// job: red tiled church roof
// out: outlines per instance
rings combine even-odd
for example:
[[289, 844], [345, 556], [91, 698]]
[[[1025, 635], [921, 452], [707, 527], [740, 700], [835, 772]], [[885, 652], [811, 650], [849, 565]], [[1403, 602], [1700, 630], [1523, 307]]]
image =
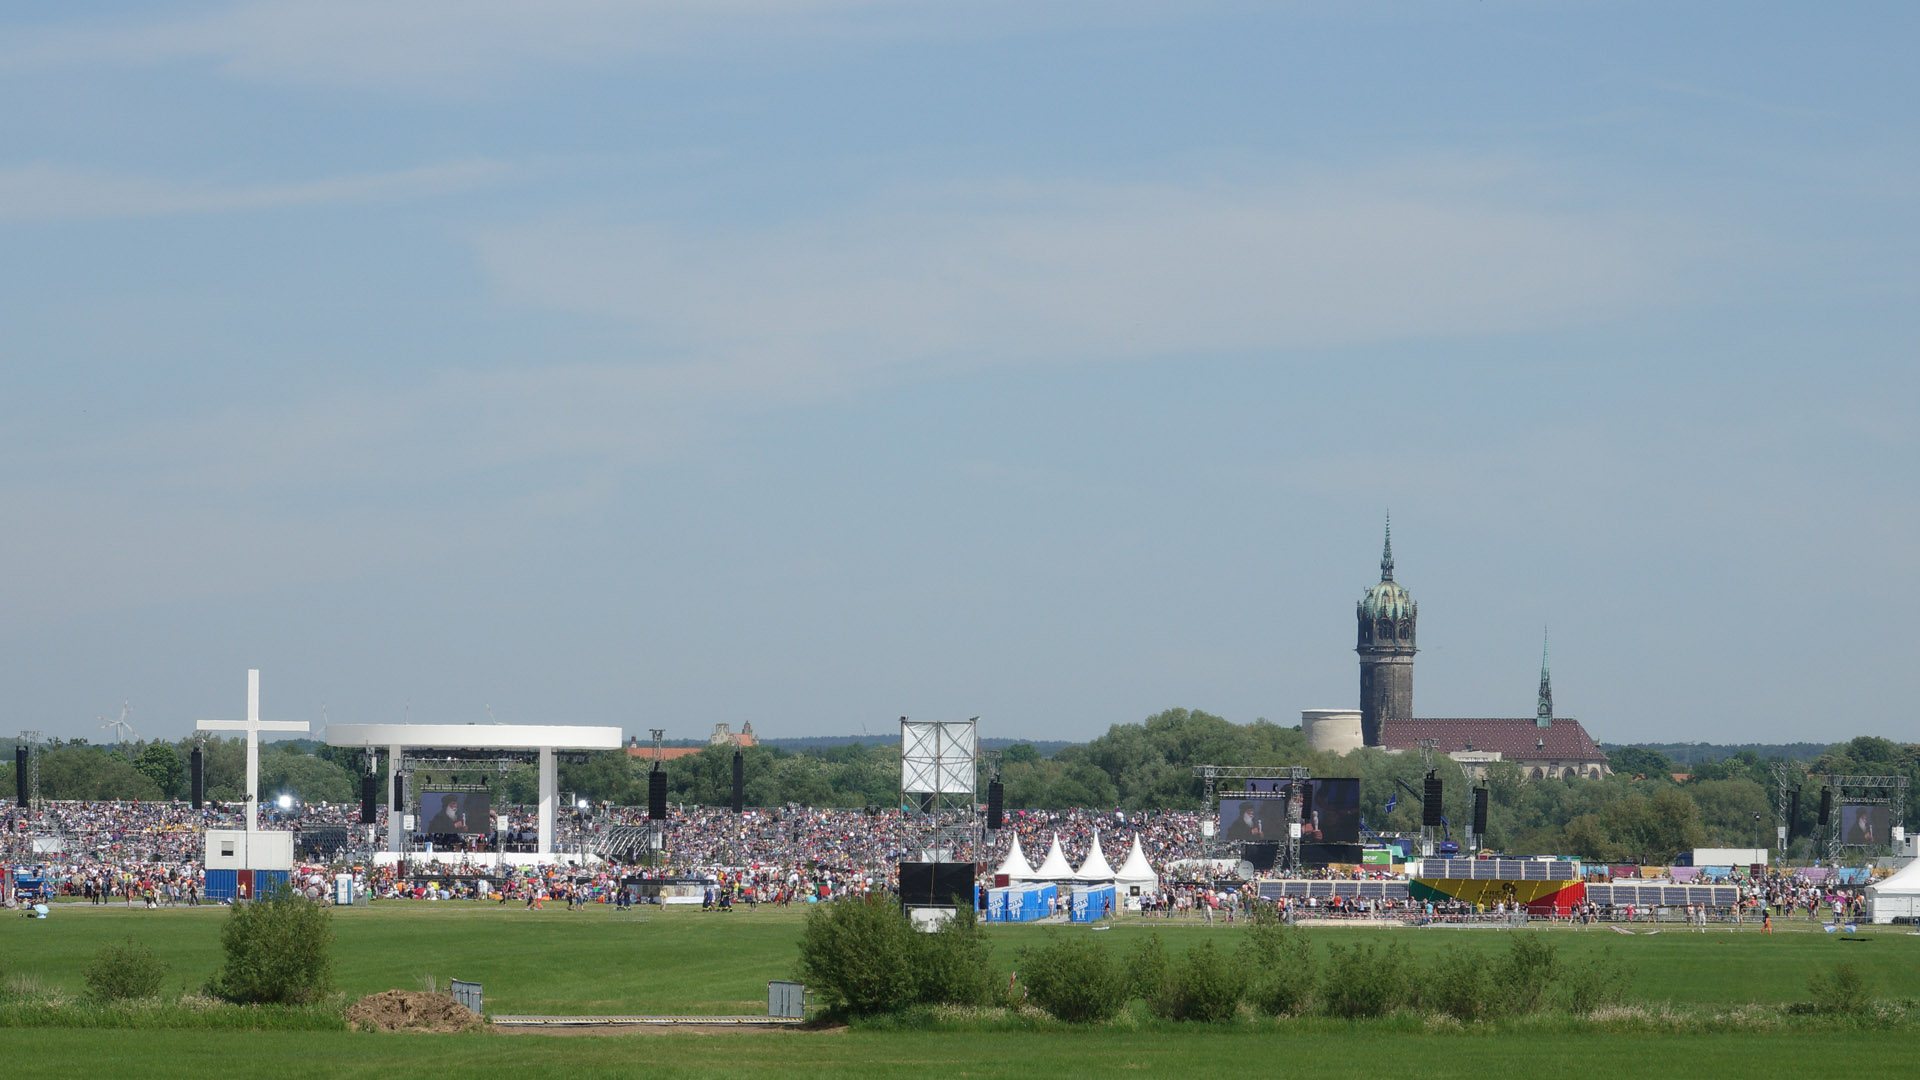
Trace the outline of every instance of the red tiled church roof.
[[1380, 737], [1387, 749], [1417, 750], [1423, 740], [1434, 739], [1441, 754], [1468, 750], [1500, 753], [1504, 760], [1550, 760], [1606, 763], [1607, 758], [1575, 718], [1553, 718], [1549, 727], [1539, 727], [1534, 718], [1406, 719], [1382, 719]]

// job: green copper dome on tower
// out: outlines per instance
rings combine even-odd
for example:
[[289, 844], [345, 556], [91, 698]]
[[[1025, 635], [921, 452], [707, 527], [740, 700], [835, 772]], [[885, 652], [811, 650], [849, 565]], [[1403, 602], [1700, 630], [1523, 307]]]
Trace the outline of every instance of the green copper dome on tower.
[[1415, 606], [1408, 591], [1394, 581], [1394, 563], [1391, 544], [1390, 516], [1386, 525], [1385, 540], [1380, 564], [1381, 580], [1367, 589], [1360, 603], [1360, 614], [1367, 619], [1387, 618], [1396, 620], [1407, 618], [1414, 610]]
[[1361, 726], [1364, 745], [1381, 746], [1382, 722], [1388, 719], [1412, 719], [1412, 665], [1416, 647], [1417, 606], [1406, 589], [1395, 582], [1389, 517], [1380, 565], [1380, 581], [1368, 587], [1356, 606], [1357, 644], [1361, 670]]

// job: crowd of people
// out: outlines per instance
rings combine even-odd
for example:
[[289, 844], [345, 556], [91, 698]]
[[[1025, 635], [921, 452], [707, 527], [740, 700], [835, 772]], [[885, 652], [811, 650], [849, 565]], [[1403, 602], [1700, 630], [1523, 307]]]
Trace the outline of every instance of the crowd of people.
[[[720, 808], [677, 807], [669, 819], [659, 853], [631, 851], [584, 866], [560, 863], [502, 868], [489, 861], [376, 864], [350, 848], [326, 860], [312, 857], [296, 869], [292, 883], [316, 898], [329, 895], [333, 872], [351, 872], [362, 894], [378, 899], [460, 899], [573, 907], [602, 902], [623, 905], [658, 896], [661, 882], [693, 883], [703, 906], [717, 910], [812, 902], [894, 888], [897, 863], [922, 859], [929, 845], [944, 843], [919, 815], [890, 810], [787, 808], [734, 813]], [[205, 896], [202, 852], [206, 830], [243, 828], [243, 808], [211, 804], [198, 811], [181, 802], [49, 802], [35, 812], [10, 807], [0, 811], [0, 859], [43, 882], [49, 892], [90, 902], [153, 906], [196, 904]], [[1143, 914], [1231, 920], [1261, 901], [1254, 886], [1214, 883], [1231, 875], [1164, 869], [1221, 864], [1200, 812], [1015, 811], [973, 856], [987, 874], [1007, 855], [1016, 836], [1030, 865], [1039, 865], [1057, 837], [1069, 862], [1078, 867], [1098, 842], [1110, 865], [1119, 866], [1137, 837], [1150, 864], [1164, 870], [1162, 887], [1142, 898]], [[1805, 871], [1738, 877], [1739, 905], [1719, 918], [1858, 918], [1862, 893]], [[1282, 913], [1316, 916], [1422, 915], [1445, 919], [1468, 912], [1405, 901], [1299, 898], [1279, 902]], [[617, 807], [560, 816], [559, 850], [595, 852], [612, 830], [644, 822], [645, 807]], [[333, 835], [360, 830], [357, 804], [266, 808], [261, 828]], [[477, 853], [531, 847], [537, 830], [532, 808], [501, 806], [487, 832], [435, 850]], [[1311, 868], [1298, 876], [1340, 880], [1394, 878], [1387, 867]], [[1575, 919], [1615, 919], [1636, 914], [1596, 910], [1573, 913]]]

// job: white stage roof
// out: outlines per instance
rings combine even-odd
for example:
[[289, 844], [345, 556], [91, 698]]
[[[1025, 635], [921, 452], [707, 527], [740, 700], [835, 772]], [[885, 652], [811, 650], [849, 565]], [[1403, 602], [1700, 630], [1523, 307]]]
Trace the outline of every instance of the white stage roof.
[[438, 724], [332, 724], [327, 728], [327, 744], [342, 747], [404, 747], [494, 750], [608, 750], [622, 747], [622, 729], [615, 727], [544, 725]]

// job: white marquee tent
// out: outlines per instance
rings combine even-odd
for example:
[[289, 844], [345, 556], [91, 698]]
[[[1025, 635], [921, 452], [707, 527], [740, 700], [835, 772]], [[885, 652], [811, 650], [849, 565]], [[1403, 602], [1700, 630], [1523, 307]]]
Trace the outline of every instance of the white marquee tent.
[[1013, 832], [1011, 845], [1007, 855], [995, 871], [995, 876], [1004, 875], [1010, 883], [1035, 878], [1035, 872], [1024, 856], [1018, 834]]
[[[1135, 834], [1131, 849], [1114, 879], [1125, 895], [1143, 895], [1158, 890], [1158, 876], [1145, 857], [1139, 836]], [[1133, 893], [1137, 885], [1139, 894]]]
[[1089, 851], [1078, 870], [1074, 872], [1073, 880], [1090, 883], [1104, 883], [1114, 881], [1116, 876], [1101, 847], [1098, 830], [1095, 829]]
[[1920, 918], [1920, 860], [1916, 860], [1889, 877], [1866, 888], [1870, 921], [1879, 924], [1891, 923], [1895, 918]]
[[1053, 881], [1069, 881], [1075, 879], [1075, 874], [1064, 853], [1057, 832], [1053, 837], [1051, 845], [1047, 855], [1032, 876], [1034, 880]]

